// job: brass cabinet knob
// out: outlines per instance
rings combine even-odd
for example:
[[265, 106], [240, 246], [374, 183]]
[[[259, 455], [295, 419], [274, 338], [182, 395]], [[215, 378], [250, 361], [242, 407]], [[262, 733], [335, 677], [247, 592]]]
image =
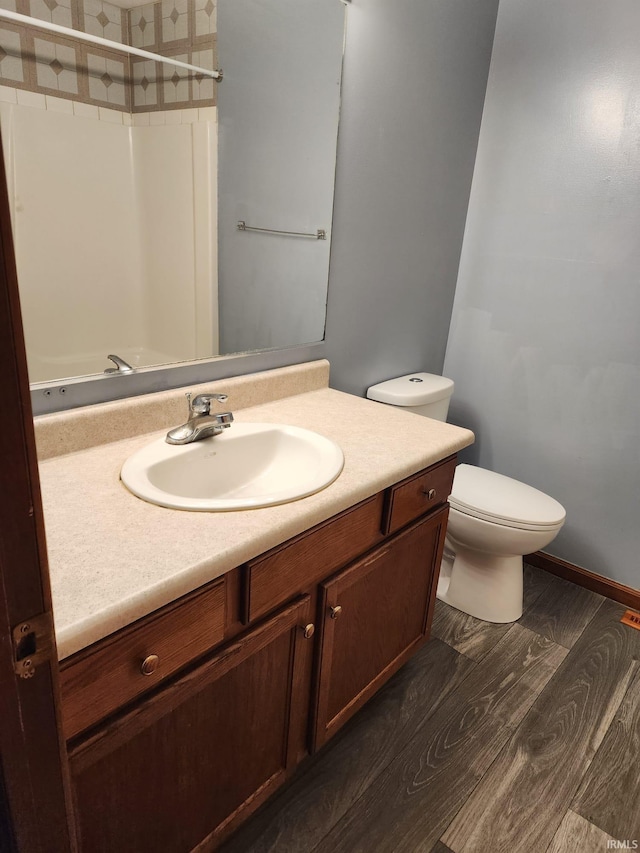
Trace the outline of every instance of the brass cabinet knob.
[[307, 639], [311, 638], [315, 632], [315, 627], [313, 623], [310, 623], [303, 627], [304, 637]]
[[151, 676], [157, 669], [159, 665], [159, 657], [156, 655], [148, 655], [143, 661], [141, 665], [141, 674], [147, 676]]
[[339, 604], [335, 606], [331, 606], [330, 609], [330, 618], [335, 619], [337, 619], [342, 613], [342, 608]]

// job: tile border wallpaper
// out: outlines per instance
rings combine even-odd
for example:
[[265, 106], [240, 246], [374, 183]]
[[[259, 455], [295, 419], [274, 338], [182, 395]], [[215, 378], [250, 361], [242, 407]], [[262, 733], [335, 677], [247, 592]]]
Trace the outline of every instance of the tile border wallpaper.
[[21, 89], [0, 85], [0, 103], [16, 104], [33, 108], [65, 113], [69, 115], [132, 127], [154, 126], [159, 125], [193, 124], [207, 121], [217, 123], [217, 107], [191, 107], [132, 114], [111, 108], [94, 105]]
[[[0, 19], [0, 85], [131, 114], [216, 106], [216, 84], [214, 79], [159, 62], [125, 55], [120, 52], [28, 26]], [[216, 66], [216, 8], [214, 0], [160, 0], [130, 9], [123, 9], [105, 0], [0, 0], [0, 7], [123, 43], [213, 70]]]

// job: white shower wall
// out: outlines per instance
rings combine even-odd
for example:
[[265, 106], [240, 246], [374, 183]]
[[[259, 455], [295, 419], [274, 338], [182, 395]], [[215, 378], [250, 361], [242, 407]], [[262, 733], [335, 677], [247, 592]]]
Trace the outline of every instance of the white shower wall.
[[8, 175], [16, 255], [31, 382], [101, 372], [108, 366], [107, 353], [116, 353], [136, 366], [185, 360], [217, 353], [216, 200], [216, 108], [134, 116], [38, 95], [4, 90], [0, 121]]

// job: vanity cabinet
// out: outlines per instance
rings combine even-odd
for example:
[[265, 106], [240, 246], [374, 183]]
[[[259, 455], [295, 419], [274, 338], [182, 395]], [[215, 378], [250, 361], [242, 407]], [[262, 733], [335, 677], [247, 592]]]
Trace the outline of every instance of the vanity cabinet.
[[321, 585], [320, 606], [323, 615], [320, 651], [316, 714], [313, 736], [313, 748], [318, 748], [340, 728], [417, 649], [427, 637], [430, 627], [439, 567], [446, 529], [447, 508], [441, 508], [333, 578]]
[[242, 609], [243, 622], [248, 623], [263, 616], [294, 595], [313, 589], [318, 582], [325, 579], [333, 572], [357, 558], [383, 540], [381, 521], [385, 495], [380, 493], [338, 515], [248, 563], [244, 571], [244, 599]]
[[337, 515], [62, 663], [63, 724], [67, 735], [77, 822], [82, 853], [183, 853], [212, 850], [283, 782], [303, 757], [323, 745], [428, 638], [448, 512], [447, 498], [453, 481], [456, 457], [450, 457]]
[[66, 737], [71, 738], [154, 687], [222, 642], [225, 634], [225, 579], [220, 579], [201, 590], [181, 599], [173, 605], [163, 609], [157, 616], [148, 618], [82, 652], [61, 670], [61, 690], [66, 700], [63, 704], [63, 724]]
[[282, 781], [297, 757], [290, 739], [290, 720], [296, 718], [307, 687], [302, 676], [301, 646], [312, 641], [303, 627], [309, 623], [309, 597], [299, 599], [153, 696], [142, 701], [122, 717], [111, 722], [71, 750], [70, 761], [81, 850], [90, 853], [185, 853], [197, 847], [201, 850], [215, 849], [220, 834], [229, 831], [249, 804], [255, 809]]

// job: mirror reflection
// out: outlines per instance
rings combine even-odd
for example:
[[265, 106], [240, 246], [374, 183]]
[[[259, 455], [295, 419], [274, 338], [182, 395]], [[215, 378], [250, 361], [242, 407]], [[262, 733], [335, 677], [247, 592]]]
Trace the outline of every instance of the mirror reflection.
[[[106, 41], [85, 43], [65, 31], [41, 30], [31, 22], [0, 17], [0, 121], [7, 169], [30, 379], [38, 382], [183, 361], [264, 348], [278, 348], [322, 340], [324, 333], [344, 28], [344, 4], [336, 0], [217, 0], [170, 0], [136, 6], [123, 0], [124, 9], [104, 0], [66, 0], [69, 6], [25, 0], [29, 15], [61, 27], [84, 31]], [[122, 53], [110, 43], [124, 43], [159, 56], [152, 58]], [[165, 63], [162, 57], [195, 66], [199, 71]], [[207, 73], [221, 66], [225, 75], [220, 83]]]

